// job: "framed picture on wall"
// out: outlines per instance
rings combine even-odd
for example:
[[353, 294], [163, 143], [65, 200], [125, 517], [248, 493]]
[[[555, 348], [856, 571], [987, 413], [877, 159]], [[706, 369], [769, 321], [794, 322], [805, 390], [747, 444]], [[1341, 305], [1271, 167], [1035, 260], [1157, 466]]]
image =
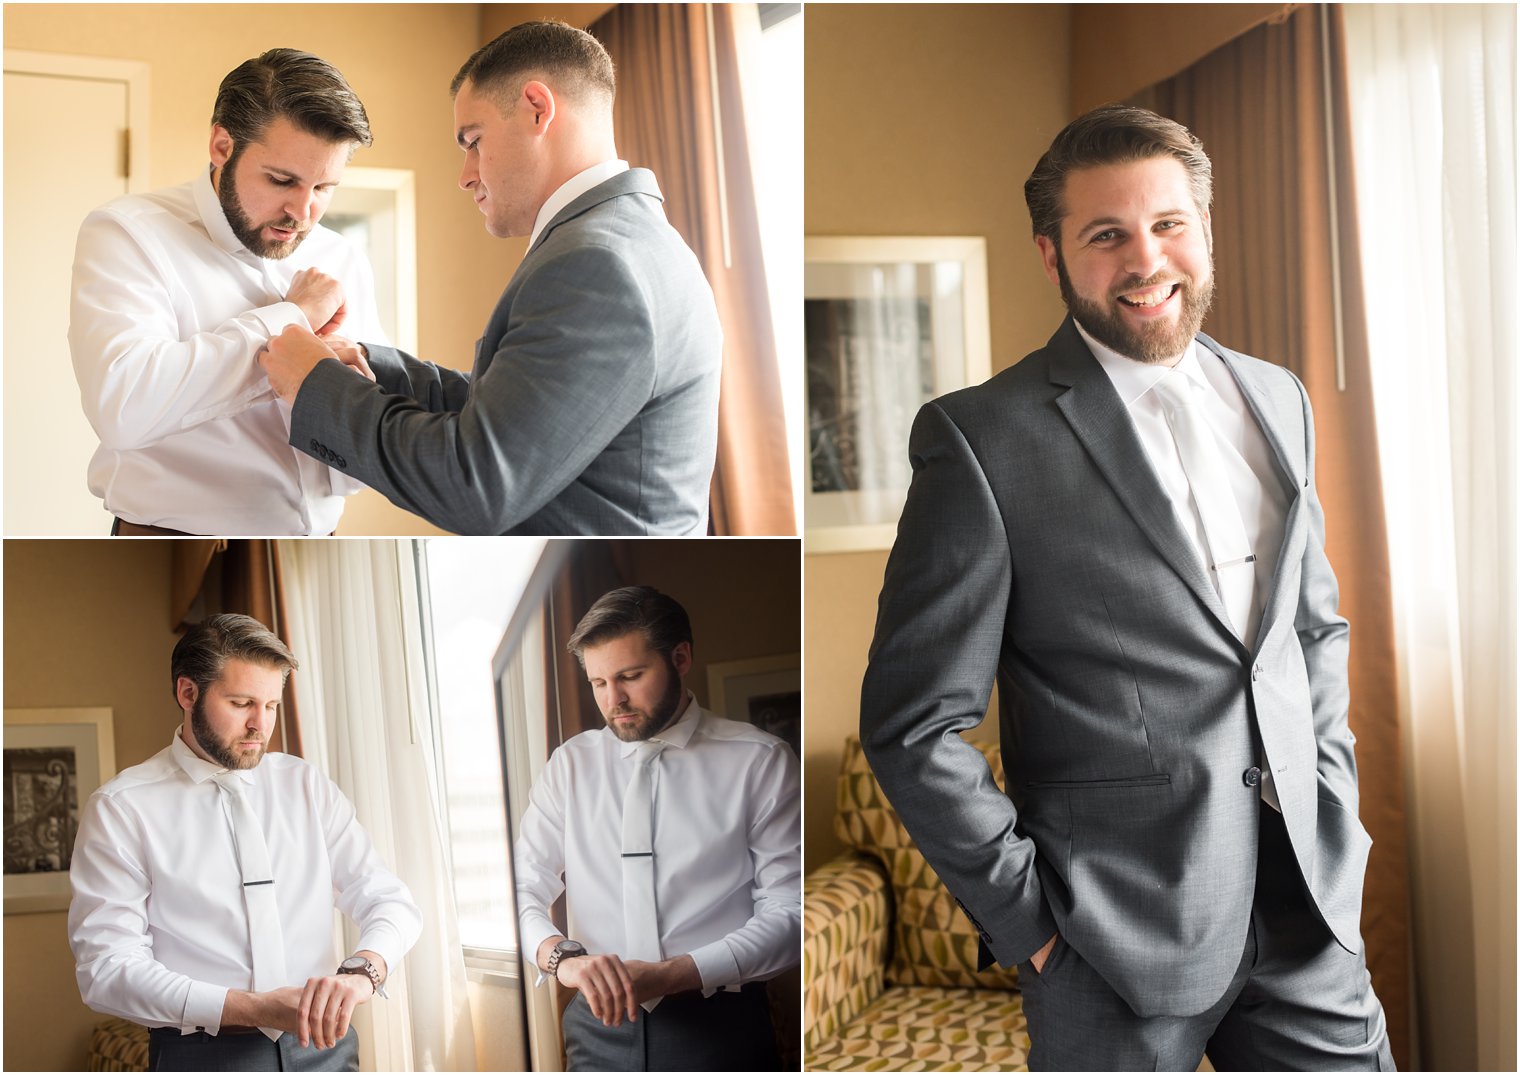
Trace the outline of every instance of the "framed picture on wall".
[[913, 419], [922, 404], [947, 392], [979, 383], [991, 375], [985, 239], [978, 237], [808, 237], [805, 246], [806, 445], [805, 547], [810, 553], [890, 548], [911, 476], [907, 445]]
[[81, 709], [6, 709], [4, 716], [3, 774], [4, 870], [4, 908], [6, 914], [67, 910], [71, 894], [68, 873], [81, 811], [90, 794], [115, 773], [112, 709], [106, 708]]
[[782, 655], [709, 664], [707, 668], [709, 710], [728, 719], [748, 722], [786, 741], [800, 759], [801, 695], [801, 663], [799, 654]]

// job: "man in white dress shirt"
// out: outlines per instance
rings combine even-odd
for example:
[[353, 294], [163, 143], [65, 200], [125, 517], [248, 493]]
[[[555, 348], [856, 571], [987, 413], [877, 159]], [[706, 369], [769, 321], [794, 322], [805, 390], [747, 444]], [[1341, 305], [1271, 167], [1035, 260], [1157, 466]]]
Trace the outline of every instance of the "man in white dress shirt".
[[[348, 801], [332, 782], [295, 756], [267, 752], [287, 674], [297, 663], [280, 639], [249, 616], [219, 615], [188, 629], [171, 657], [174, 693], [184, 717], [169, 746], [152, 758], [115, 776], [92, 795], [84, 810], [72, 860], [69, 932], [81, 994], [89, 1008], [150, 1026], [150, 1070], [358, 1070], [357, 1041], [349, 1024], [355, 1008], [375, 995], [420, 934], [421, 916], [406, 887], [381, 861]], [[333, 908], [341, 910], [360, 927], [356, 950], [341, 962], [333, 947]]]
[[86, 413], [101, 442], [88, 469], [88, 484], [114, 518], [112, 534], [188, 533], [212, 536], [329, 534], [336, 528], [346, 497], [363, 487], [352, 478], [288, 446], [289, 408], [276, 397], [255, 358], [287, 326], [383, 339], [368, 263], [340, 236], [319, 223], [355, 149], [372, 141], [365, 109], [338, 71], [314, 55], [278, 48], [240, 65], [223, 79], [213, 108], [209, 168], [185, 185], [114, 200], [87, 216], [77, 240], [69, 331], [70, 350]]
[[[692, 665], [692, 634], [687, 614], [676, 601], [650, 587], [626, 587], [600, 597], [579, 623], [568, 644], [585, 669], [607, 726], [573, 737], [554, 752], [534, 786], [516, 847], [515, 868], [522, 943], [543, 974], [579, 991], [563, 1015], [568, 1070], [775, 1070], [779, 1061], [762, 983], [797, 963], [800, 934], [799, 764], [788, 746], [767, 732], [705, 712], [682, 684]], [[551, 906], [564, 893], [568, 933], [551, 920]]]
[[[1348, 726], [1347, 639], [1313, 477], [1313, 427], [1306, 392], [1288, 370], [1228, 350], [1199, 332], [1213, 293], [1211, 230], [1212, 167], [1198, 140], [1181, 125], [1142, 109], [1107, 105], [1076, 119], [1058, 134], [1024, 186], [1038, 249], [1071, 314], [1045, 346], [989, 381], [924, 405], [909, 441], [914, 475], [885, 578], [861, 706], [862, 743], [884, 790], [915, 841], [977, 929], [984, 963], [1019, 964], [1034, 1070], [1194, 1070], [1206, 1053], [1217, 1070], [1389, 1070], [1392, 1064], [1382, 1009], [1371, 986], [1358, 927], [1369, 838], [1359, 821], [1354, 739]], [[1006, 796], [961, 733], [980, 723], [997, 681]]]
[[[291, 442], [446, 530], [471, 534], [580, 535], [703, 535], [707, 530], [709, 491], [716, 453], [722, 337], [713, 296], [696, 258], [667, 219], [655, 176], [618, 158], [613, 126], [614, 74], [612, 60], [594, 36], [558, 22], [532, 22], [513, 27], [472, 55], [454, 78], [454, 135], [465, 156], [459, 183], [472, 197], [493, 237], [528, 237], [528, 249], [485, 325], [470, 374], [428, 363], [374, 342], [323, 341], [299, 324], [280, 333], [262, 359], [275, 390], [293, 405]], [[378, 383], [363, 384], [332, 359], [370, 362]]]

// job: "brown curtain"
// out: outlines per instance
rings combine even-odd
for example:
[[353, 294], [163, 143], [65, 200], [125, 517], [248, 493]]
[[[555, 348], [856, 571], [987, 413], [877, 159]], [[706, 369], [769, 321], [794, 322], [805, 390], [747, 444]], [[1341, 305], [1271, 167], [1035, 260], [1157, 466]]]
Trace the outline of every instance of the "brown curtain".
[[718, 535], [795, 535], [780, 373], [761, 254], [759, 226], [739, 83], [734, 16], [727, 4], [619, 4], [587, 29], [605, 45], [616, 64], [618, 87], [614, 115], [619, 152], [632, 166], [651, 168], [659, 181], [668, 218], [696, 254], [713, 289], [724, 337], [717, 459], [711, 494], [711, 526]]
[[[1327, 552], [1341, 585], [1340, 611], [1352, 624], [1350, 661], [1351, 727], [1358, 738], [1362, 819], [1373, 838], [1362, 923], [1369, 968], [1386, 1013], [1393, 1054], [1401, 1069], [1410, 1064], [1409, 895], [1389, 570], [1358, 247], [1342, 18], [1337, 6], [1305, 5], [1240, 37], [1143, 95], [1142, 102], [1190, 127], [1202, 140], [1214, 164], [1215, 197], [1212, 215], [1217, 279], [1215, 307], [1204, 329], [1228, 346], [1284, 364], [1304, 382], [1315, 412], [1318, 486], [1326, 517]], [[1338, 242], [1344, 390], [1338, 385], [1333, 239]]]
[[547, 748], [551, 752], [564, 741], [581, 732], [605, 726], [581, 665], [565, 646], [582, 616], [597, 599], [612, 589], [631, 584], [631, 550], [621, 541], [577, 541], [549, 592], [545, 608], [548, 644], [546, 648], [547, 675], [551, 689], [547, 717]]
[[[217, 540], [176, 540], [172, 564], [171, 623], [176, 632], [208, 616], [224, 613], [242, 613], [268, 626], [288, 647], [291, 643], [285, 611], [278, 545], [270, 540]], [[281, 715], [269, 747], [301, 757], [301, 738], [295, 693], [291, 682], [286, 682]]]

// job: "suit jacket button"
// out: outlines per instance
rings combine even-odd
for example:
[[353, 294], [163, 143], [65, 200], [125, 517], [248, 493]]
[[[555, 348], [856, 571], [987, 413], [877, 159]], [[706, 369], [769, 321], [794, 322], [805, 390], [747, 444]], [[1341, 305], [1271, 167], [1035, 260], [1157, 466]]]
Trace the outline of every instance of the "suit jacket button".
[[1261, 771], [1259, 767], [1253, 766], [1243, 772], [1243, 781], [1246, 786], [1253, 787], [1259, 785], [1261, 778]]

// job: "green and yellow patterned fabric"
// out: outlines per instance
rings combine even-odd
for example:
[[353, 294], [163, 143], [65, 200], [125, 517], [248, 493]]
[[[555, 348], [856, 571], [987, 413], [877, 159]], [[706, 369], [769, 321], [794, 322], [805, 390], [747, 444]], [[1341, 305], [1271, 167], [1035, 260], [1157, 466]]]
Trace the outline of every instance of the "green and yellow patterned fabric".
[[[866, 760], [857, 737], [850, 737], [846, 742], [839, 783], [835, 829], [842, 840], [853, 850], [879, 858], [885, 865], [894, 896], [893, 955], [885, 976], [889, 984], [956, 988], [1017, 989], [1017, 972], [993, 966], [981, 972], [976, 971], [978, 943], [976, 931], [912, 842], [895, 811], [887, 801]], [[997, 745], [977, 743], [999, 787], [1004, 786], [1004, 774]]]
[[803, 959], [805, 1048], [811, 1052], [833, 1038], [881, 994], [884, 986], [883, 971], [889, 935], [890, 895], [882, 867], [874, 858], [847, 853], [807, 875], [804, 891], [804, 946]]
[[144, 1027], [121, 1018], [109, 1018], [97, 1024], [94, 1028], [88, 1060], [88, 1071], [145, 1072], [148, 1068], [148, 1030]]
[[889, 988], [837, 1036], [815, 1046], [809, 1038], [805, 1068], [814, 1071], [1027, 1071], [1029, 1042], [1020, 993], [979, 989], [943, 989], [920, 987]]

